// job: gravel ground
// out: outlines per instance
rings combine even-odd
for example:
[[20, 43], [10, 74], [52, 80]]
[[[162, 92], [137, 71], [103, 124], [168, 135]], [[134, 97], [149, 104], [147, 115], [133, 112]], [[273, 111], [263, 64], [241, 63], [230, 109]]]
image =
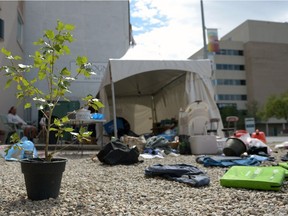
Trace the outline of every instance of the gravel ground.
[[[124, 166], [123, 165], [111, 166], [101, 164], [98, 160], [92, 162], [91, 158], [95, 152], [86, 152], [83, 156], [73, 153], [62, 153], [57, 156], [69, 158], [63, 176], [59, 198], [40, 201], [32, 201], [27, 199], [23, 176], [18, 162], [7, 162], [2, 158], [0, 158], [0, 180], [1, 184], [0, 201], [0, 216], [33, 215], [92, 215], [118, 215], [131, 215], [135, 216], [150, 215], [168, 216], [207, 215], [225, 215], [229, 216], [238, 215], [284, 216], [288, 215], [288, 184], [286, 181], [279, 192], [267, 191], [263, 191], [229, 188], [221, 187], [219, 180], [228, 168], [216, 167], [205, 167], [195, 162], [196, 157], [192, 155], [168, 156], [163, 159], [144, 159], [144, 162], [136, 165]], [[210, 185], [208, 186], [197, 188], [184, 184], [159, 178], [146, 178], [144, 175], [145, 168], [158, 163], [163, 164], [174, 164], [181, 163], [190, 164], [196, 166], [207, 173], [210, 178]], [[279, 149], [272, 154], [276, 159], [275, 163], [267, 162], [262, 165], [271, 165], [280, 162], [280, 157], [286, 154], [287, 149]], [[274, 143], [270, 144], [271, 148], [274, 149]]]

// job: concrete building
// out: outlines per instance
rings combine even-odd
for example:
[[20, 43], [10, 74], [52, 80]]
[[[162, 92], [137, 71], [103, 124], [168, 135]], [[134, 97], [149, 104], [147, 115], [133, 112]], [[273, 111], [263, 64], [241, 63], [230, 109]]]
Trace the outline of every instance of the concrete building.
[[[28, 64], [32, 62], [28, 55], [34, 54], [35, 48], [33, 42], [38, 40], [43, 35], [43, 31], [47, 29], [53, 29], [56, 25], [57, 20], [74, 25], [75, 29], [72, 36], [77, 40], [69, 45], [71, 52], [70, 56], [64, 58], [60, 61], [61, 69], [64, 65], [73, 72], [75, 72], [75, 60], [77, 56], [87, 56], [97, 74], [98, 75], [88, 80], [80, 77], [71, 87], [72, 94], [67, 97], [74, 102], [78, 102], [88, 94], [95, 95], [98, 90], [109, 58], [120, 58], [125, 54], [129, 47], [131, 40], [129, 9], [129, 1], [125, 0], [113, 1], [114, 0], [96, 1], [28, 1], [25, 0], [21, 1], [14, 1], [0, 2], [0, 18], [4, 20], [5, 24], [5, 37], [0, 43], [14, 53], [23, 56], [24, 63]], [[4, 96], [2, 88], [0, 96], [1, 102], [8, 97], [11, 98], [5, 105], [0, 107], [0, 113], [7, 113], [8, 107], [17, 104], [12, 87]], [[29, 110], [23, 111], [23, 105], [18, 107], [19, 115], [23, 115], [25, 120], [38, 122], [38, 112], [35, 107]], [[34, 74], [32, 72], [29, 78], [33, 78]], [[43, 89], [48, 88], [43, 86], [37, 86]], [[1, 58], [1, 65], [5, 63]], [[1, 86], [3, 86], [3, 80], [1, 80]], [[21, 28], [20, 33], [16, 32]], [[21, 33], [21, 38], [18, 37]]]
[[[24, 41], [23, 38], [23, 30], [24, 10], [24, 6], [23, 1], [0, 1], [0, 50], [3, 47], [11, 51], [16, 55], [23, 57], [24, 52], [22, 46]], [[15, 96], [16, 88], [11, 88], [7, 90], [4, 90], [6, 80], [5, 76], [0, 76], [0, 102], [1, 100], [0, 113], [3, 114], [7, 114], [9, 108], [12, 106], [18, 104]], [[8, 60], [5, 59], [3, 55], [0, 55], [0, 66], [8, 64]], [[18, 114], [22, 116], [24, 112], [23, 108], [18, 109]], [[24, 106], [20, 104], [19, 106]]]
[[[219, 42], [220, 51], [216, 53], [210, 53], [210, 56], [213, 60], [215, 64], [214, 78], [213, 82], [215, 87], [215, 99], [220, 108], [227, 106], [236, 106], [238, 110], [247, 110], [247, 107], [255, 104], [259, 107], [263, 106], [269, 96], [279, 94], [288, 91], [287, 85], [288, 81], [287, 69], [288, 67], [288, 23], [282, 23], [263, 21], [248, 20], [243, 23], [221, 38]], [[278, 135], [284, 127], [285, 120], [269, 119], [269, 122], [256, 122], [258, 127], [270, 135]], [[189, 57], [192, 59], [203, 58], [203, 49]]]

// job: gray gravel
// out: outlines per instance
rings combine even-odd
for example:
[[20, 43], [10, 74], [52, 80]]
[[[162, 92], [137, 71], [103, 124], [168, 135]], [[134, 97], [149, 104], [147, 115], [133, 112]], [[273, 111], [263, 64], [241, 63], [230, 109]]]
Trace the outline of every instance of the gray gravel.
[[[207, 215], [225, 215], [229, 216], [238, 215], [284, 216], [288, 215], [288, 184], [285, 182], [282, 188], [279, 192], [227, 188], [220, 186], [219, 178], [224, 174], [227, 169], [218, 167], [210, 168], [206, 168], [195, 162], [195, 156], [187, 156], [181, 155], [177, 157], [168, 156], [163, 159], [144, 159], [144, 162], [136, 165], [124, 166], [120, 165], [114, 166], [109, 166], [101, 164], [98, 160], [92, 162], [91, 158], [94, 153], [86, 153], [81, 158], [80, 154], [63, 152], [57, 156], [69, 158], [63, 176], [61, 190], [58, 198], [41, 201], [31, 201], [27, 199], [23, 176], [18, 162], [7, 162], [2, 158], [0, 158], [0, 180], [1, 184], [0, 197], [0, 216], [33, 215], [92, 215], [118, 215], [131, 215], [135, 216], [150, 215], [168, 216]], [[145, 168], [156, 163], [167, 164], [185, 163], [196, 166], [207, 173], [211, 180], [210, 185], [202, 188], [195, 188], [188, 185], [158, 178], [146, 178], [144, 175]], [[277, 158], [276, 162], [280, 162], [279, 158], [285, 154], [288, 150], [280, 149], [277, 154], [274, 150], [273, 155]], [[262, 165], [272, 165], [267, 162]]]

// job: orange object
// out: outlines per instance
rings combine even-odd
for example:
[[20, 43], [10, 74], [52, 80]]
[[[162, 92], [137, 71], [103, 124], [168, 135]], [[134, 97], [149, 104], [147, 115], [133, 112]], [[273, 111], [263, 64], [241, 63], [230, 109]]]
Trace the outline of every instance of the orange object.
[[244, 130], [236, 130], [234, 133], [234, 137], [237, 137], [238, 138], [248, 133], [248, 131]]
[[264, 143], [266, 144], [267, 143], [265, 133], [261, 131], [260, 132], [257, 128], [256, 131], [252, 133], [252, 137], [251, 135], [252, 138], [256, 138], [260, 140]]

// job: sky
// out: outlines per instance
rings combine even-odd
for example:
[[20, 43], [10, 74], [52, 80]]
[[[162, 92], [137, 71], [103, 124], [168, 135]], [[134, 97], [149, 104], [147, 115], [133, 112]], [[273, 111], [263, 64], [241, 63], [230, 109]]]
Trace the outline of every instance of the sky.
[[[137, 45], [130, 49], [128, 56], [135, 56], [143, 58], [178, 59], [186, 59], [203, 47], [203, 37], [201, 11], [201, 5], [200, 0], [130, 0], [130, 19], [133, 31], [133, 36]], [[218, 29], [218, 35], [219, 39], [228, 33], [239, 25], [247, 20], [254, 20], [280, 22], [288, 22], [288, 0], [203, 0], [205, 27]]]

